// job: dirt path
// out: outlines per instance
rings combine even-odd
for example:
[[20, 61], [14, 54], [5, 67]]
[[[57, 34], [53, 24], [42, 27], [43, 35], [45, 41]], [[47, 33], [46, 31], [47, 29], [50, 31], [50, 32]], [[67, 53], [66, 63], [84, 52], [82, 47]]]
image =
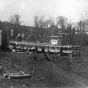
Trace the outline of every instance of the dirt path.
[[[70, 72], [66, 72], [56, 66], [55, 64], [51, 63], [50, 63], [53, 74], [55, 74], [56, 78], [62, 82], [68, 85], [64, 86], [66, 87], [60, 87], [63, 88], [88, 88], [88, 80], [78, 76], [78, 75], [73, 72], [69, 71]], [[68, 83], [68, 82], [69, 82], [70, 83]]]

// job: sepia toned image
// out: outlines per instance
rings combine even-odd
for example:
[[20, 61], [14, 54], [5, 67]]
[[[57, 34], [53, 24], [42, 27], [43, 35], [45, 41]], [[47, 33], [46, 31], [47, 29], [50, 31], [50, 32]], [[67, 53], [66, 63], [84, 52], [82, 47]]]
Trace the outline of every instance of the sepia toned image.
[[86, 0], [0, 0], [0, 88], [88, 88], [88, 1]]

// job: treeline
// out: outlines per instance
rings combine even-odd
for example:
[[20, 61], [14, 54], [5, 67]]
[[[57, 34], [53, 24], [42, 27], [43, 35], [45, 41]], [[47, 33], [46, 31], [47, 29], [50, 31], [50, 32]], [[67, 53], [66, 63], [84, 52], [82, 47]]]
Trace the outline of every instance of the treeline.
[[[69, 21], [66, 17], [62, 16], [58, 16], [57, 18], [52, 18], [52, 17], [47, 20], [45, 20], [44, 16], [40, 17], [36, 16], [34, 18], [34, 25], [32, 26], [28, 26], [22, 25], [21, 16], [20, 17], [17, 13], [17, 15], [11, 16], [8, 22], [4, 22], [0, 21], [0, 29], [3, 30], [7, 31], [9, 41], [11, 39], [17, 39], [21, 41], [22, 40], [36, 41], [49, 42], [50, 38], [50, 36], [60, 36], [62, 40], [62, 44], [67, 45], [65, 44], [82, 45], [88, 45], [88, 36], [85, 32], [85, 29], [87, 29], [88, 23], [88, 21], [84, 19], [85, 20], [81, 20], [76, 24], [70, 22], [72, 21]], [[13, 29], [13, 33], [11, 35], [11, 33]]]

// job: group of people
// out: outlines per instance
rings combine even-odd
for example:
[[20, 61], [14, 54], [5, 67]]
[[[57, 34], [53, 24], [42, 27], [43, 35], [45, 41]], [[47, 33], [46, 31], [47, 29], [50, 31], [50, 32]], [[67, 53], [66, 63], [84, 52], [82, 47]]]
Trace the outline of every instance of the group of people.
[[[44, 47], [42, 47], [41, 51], [38, 51], [38, 48], [36, 46], [34, 50], [33, 49], [34, 53], [42, 53], [44, 57], [44, 60], [49, 61], [50, 61], [50, 59], [45, 51]], [[35, 55], [34, 58], [35, 59], [37, 60], [37, 57]]]

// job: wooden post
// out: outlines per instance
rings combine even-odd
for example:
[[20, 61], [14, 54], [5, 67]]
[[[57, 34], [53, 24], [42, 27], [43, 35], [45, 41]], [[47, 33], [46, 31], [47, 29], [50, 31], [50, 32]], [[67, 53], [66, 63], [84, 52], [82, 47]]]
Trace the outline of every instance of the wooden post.
[[1, 49], [2, 51], [6, 51], [8, 46], [7, 37], [7, 32], [4, 30], [2, 30], [2, 36]]

